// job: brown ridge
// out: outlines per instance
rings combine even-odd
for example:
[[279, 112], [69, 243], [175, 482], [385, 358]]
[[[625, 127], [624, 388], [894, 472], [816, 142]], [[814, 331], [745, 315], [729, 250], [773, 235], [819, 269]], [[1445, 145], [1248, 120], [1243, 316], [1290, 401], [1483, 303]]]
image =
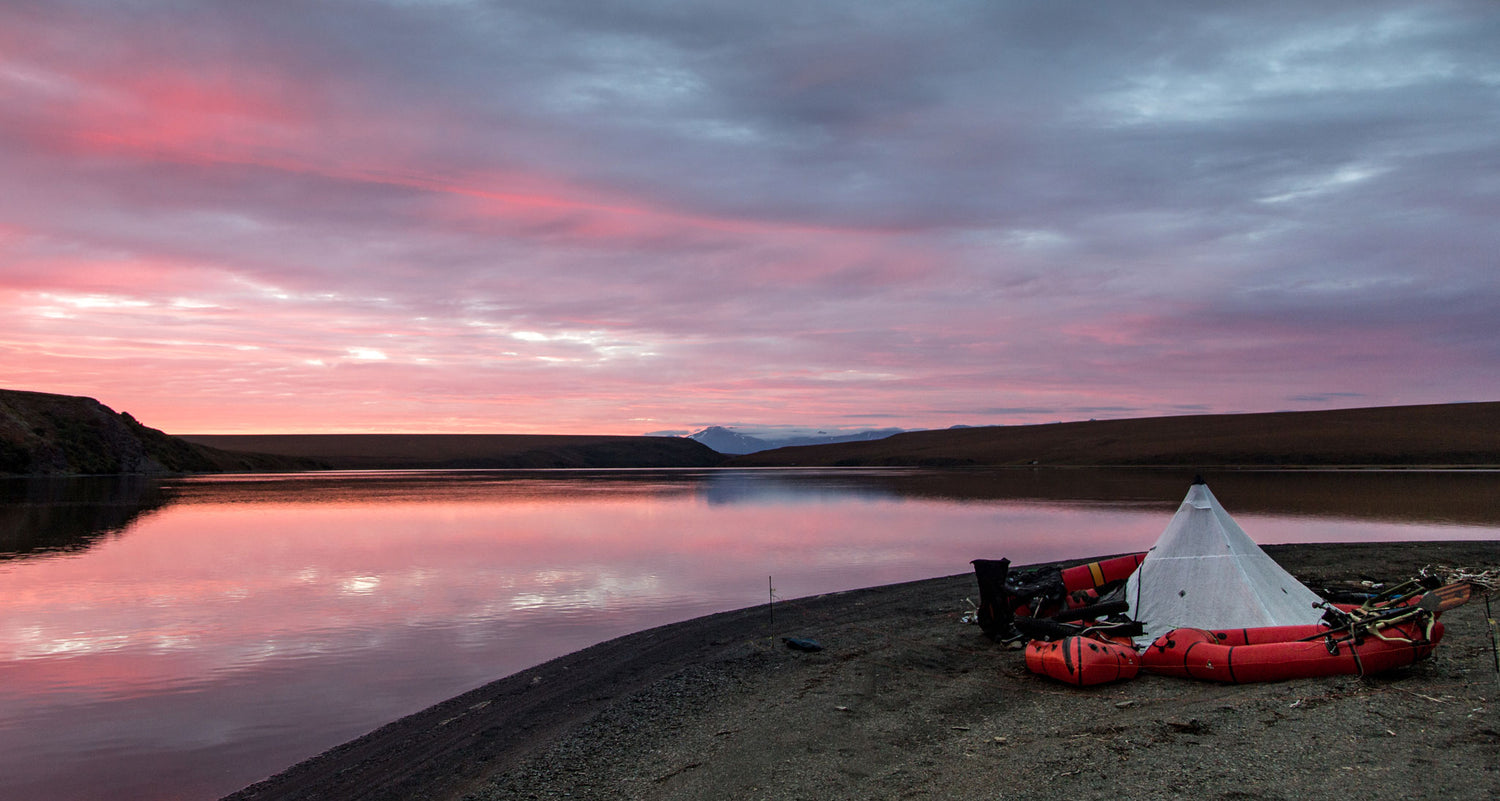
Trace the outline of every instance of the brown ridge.
[[1398, 466], [1500, 466], [1500, 401], [1301, 412], [1181, 416], [910, 432], [879, 440], [777, 449], [734, 457], [726, 466], [961, 466], [1044, 465], [1182, 466], [1191, 465], [1292, 466], [1375, 465]]

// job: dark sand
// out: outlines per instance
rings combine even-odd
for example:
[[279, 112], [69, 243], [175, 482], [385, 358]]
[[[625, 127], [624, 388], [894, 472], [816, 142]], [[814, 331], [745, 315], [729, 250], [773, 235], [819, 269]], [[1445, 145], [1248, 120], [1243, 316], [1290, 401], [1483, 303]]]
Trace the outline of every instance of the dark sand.
[[[1039, 799], [1198, 798], [1202, 799], [1407, 798], [1500, 799], [1500, 689], [1483, 598], [1443, 615], [1448, 634], [1431, 659], [1383, 676], [1330, 678], [1232, 686], [1145, 675], [1123, 684], [1076, 690], [1026, 672], [1022, 654], [992, 643], [959, 618], [978, 594], [971, 574], [778, 603], [772, 619], [765, 607], [720, 614], [619, 638], [517, 674], [386, 726], [235, 794], [232, 799], [870, 799], [874, 798]], [[1500, 542], [1270, 546], [1265, 550], [1311, 587], [1358, 579], [1403, 580], [1427, 565], [1488, 569], [1500, 568]], [[784, 647], [781, 636], [814, 637], [826, 650], [809, 654]]]

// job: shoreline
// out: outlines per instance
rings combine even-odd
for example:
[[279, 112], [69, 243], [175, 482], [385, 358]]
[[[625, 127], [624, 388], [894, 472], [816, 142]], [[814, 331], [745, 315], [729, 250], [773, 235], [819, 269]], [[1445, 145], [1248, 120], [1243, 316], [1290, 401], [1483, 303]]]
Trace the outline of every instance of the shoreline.
[[[1168, 798], [1179, 795], [1294, 797], [1346, 792], [1353, 777], [1381, 775], [1388, 782], [1360, 793], [1381, 799], [1439, 792], [1454, 798], [1490, 798], [1500, 780], [1500, 679], [1494, 672], [1483, 599], [1445, 614], [1448, 634], [1431, 659], [1389, 675], [1226, 686], [1146, 675], [1122, 684], [1076, 690], [1025, 672], [1023, 655], [985, 640], [977, 627], [957, 622], [978, 592], [971, 573], [777, 602], [773, 619], [764, 605], [715, 614], [615, 638], [514, 674], [381, 727], [228, 796], [225, 801], [300, 799], [700, 798], [714, 795], [761, 798], [1031, 797], [1112, 798], [1130, 784]], [[1500, 541], [1265, 545], [1267, 552], [1311, 588], [1350, 579], [1403, 580], [1424, 566], [1500, 568]], [[826, 647], [817, 653], [792, 651], [781, 637], [810, 637]]]

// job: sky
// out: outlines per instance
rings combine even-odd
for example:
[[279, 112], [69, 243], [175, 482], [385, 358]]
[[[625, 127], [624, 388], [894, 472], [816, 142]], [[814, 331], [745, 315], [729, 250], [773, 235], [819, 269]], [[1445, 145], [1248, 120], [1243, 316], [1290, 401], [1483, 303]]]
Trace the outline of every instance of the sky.
[[169, 433], [377, 432], [683, 434], [705, 427], [910, 428], [1500, 400], [1500, 6], [1493, 2], [1163, 2], [556, 0], [0, 0], [0, 387], [89, 396]]

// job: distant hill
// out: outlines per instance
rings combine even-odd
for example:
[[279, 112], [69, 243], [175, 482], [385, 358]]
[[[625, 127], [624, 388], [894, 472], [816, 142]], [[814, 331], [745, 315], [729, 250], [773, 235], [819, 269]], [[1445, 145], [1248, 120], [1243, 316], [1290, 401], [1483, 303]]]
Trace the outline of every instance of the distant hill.
[[878, 441], [780, 449], [733, 457], [725, 466], [964, 466], [968, 465], [1271, 466], [1371, 466], [1500, 465], [1500, 403], [1488, 402], [1301, 412], [1166, 417], [1017, 426], [983, 427], [902, 433]]
[[706, 467], [721, 464], [726, 457], [691, 439], [669, 437], [480, 435], [245, 435], [173, 436], [141, 424], [128, 414], [118, 413], [92, 398], [0, 389], [0, 474], [42, 475], [163, 474], [233, 472], [277, 472], [316, 469], [382, 469]]
[[228, 453], [193, 445], [141, 424], [128, 414], [117, 413], [93, 398], [0, 389], [0, 474], [56, 475], [61, 474], [150, 474], [301, 469], [309, 465], [303, 462], [281, 458]]
[[333, 469], [518, 469], [675, 467], [708, 467], [720, 465], [726, 457], [701, 443], [682, 437], [533, 435], [383, 434], [331, 434], [323, 435], [181, 435], [186, 442], [229, 451], [261, 453], [312, 460]]
[[808, 435], [784, 437], [758, 437], [741, 433], [722, 426], [711, 426], [693, 434], [689, 438], [700, 442], [721, 453], [735, 455], [752, 453], [777, 448], [876, 440], [885, 438], [900, 432], [904, 429], [867, 430], [850, 434], [828, 435]]

